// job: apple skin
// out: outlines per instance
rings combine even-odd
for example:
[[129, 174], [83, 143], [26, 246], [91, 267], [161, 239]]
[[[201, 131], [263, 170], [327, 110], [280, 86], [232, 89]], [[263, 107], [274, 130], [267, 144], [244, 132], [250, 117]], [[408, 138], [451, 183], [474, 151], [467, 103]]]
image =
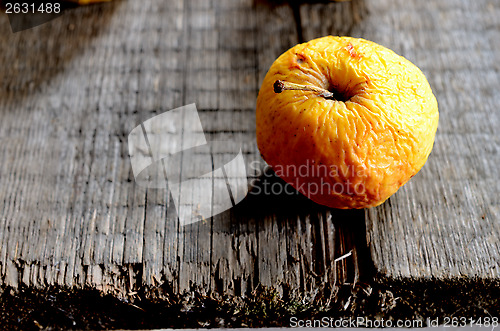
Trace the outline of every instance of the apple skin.
[[[393, 194], [423, 167], [432, 149], [439, 118], [437, 101], [425, 76], [414, 64], [390, 50], [373, 42], [358, 38], [328, 36], [297, 45], [284, 53], [273, 63], [263, 82], [257, 99], [256, 120], [256, 131], [258, 148], [263, 158], [280, 177], [310, 199], [320, 204], [335, 208], [366, 208], [379, 205]], [[336, 97], [326, 98], [312, 91], [293, 90], [276, 93], [273, 87], [277, 80], [316, 87], [334, 92]]]

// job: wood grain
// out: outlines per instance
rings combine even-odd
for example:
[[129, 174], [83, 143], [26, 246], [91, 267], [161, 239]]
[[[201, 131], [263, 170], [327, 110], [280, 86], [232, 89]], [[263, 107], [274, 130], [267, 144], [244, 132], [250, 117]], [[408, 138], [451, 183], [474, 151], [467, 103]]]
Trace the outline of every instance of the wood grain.
[[[277, 287], [281, 293], [286, 290], [318, 293], [318, 286], [332, 292], [336, 283], [351, 282], [351, 274], [337, 274], [357, 262], [351, 256], [336, 264], [334, 259], [355, 248], [351, 230], [344, 236], [342, 219], [351, 217], [362, 224], [364, 215], [355, 212], [342, 214], [317, 206], [298, 196], [282, 197], [257, 191], [266, 184], [285, 185], [265, 168], [255, 145], [254, 108], [260, 83], [274, 58], [299, 41], [290, 6], [230, 0], [217, 2], [168, 0], [143, 2], [125, 1], [74, 9], [57, 19], [36, 28], [12, 35], [5, 19], [1, 26], [2, 62], [12, 64], [1, 71], [1, 166], [0, 281], [3, 286], [44, 287], [54, 285], [96, 288], [122, 297], [139, 290], [161, 286], [175, 292], [196, 289], [202, 293], [215, 292], [244, 295], [260, 285]], [[173, 199], [167, 189], [147, 189], [135, 184], [128, 155], [127, 136], [132, 129], [146, 120], [174, 108], [195, 102], [207, 139], [239, 142], [254, 186], [247, 199], [233, 209], [206, 220], [184, 226], [180, 225]], [[183, 170], [195, 170], [201, 164], [195, 160], [184, 160]], [[235, 151], [230, 149], [214, 153], [214, 163]]]
[[[499, 140], [494, 131], [499, 122], [495, 106], [499, 83], [499, 6], [493, 2], [466, 3], [459, 1], [390, 1], [301, 4], [300, 9], [302, 37], [310, 39], [329, 34], [347, 34], [377, 41], [414, 61], [428, 77], [440, 103], [441, 119], [434, 151], [421, 173], [381, 207], [365, 211], [338, 211], [319, 206], [298, 195], [262, 194], [266, 187], [285, 185], [264, 166], [255, 144], [254, 109], [259, 86], [273, 60], [300, 40], [291, 6], [251, 0], [204, 1], [200, 0], [120, 1], [74, 9], [49, 23], [12, 35], [6, 16], [0, 17], [0, 62], [6, 64], [0, 71], [0, 286], [41, 288], [54, 285], [94, 288], [123, 297], [139, 290], [161, 287], [177, 293], [189, 290], [243, 295], [261, 286], [275, 286], [282, 294], [287, 291], [330, 296], [342, 284], [353, 284], [370, 275], [371, 257], [378, 272], [385, 277], [449, 277], [462, 276], [498, 277], [499, 269]], [[207, 139], [239, 142], [253, 183], [246, 199], [234, 208], [204, 221], [181, 226], [169, 188], [147, 189], [135, 184], [126, 138], [133, 128], [158, 114], [195, 102]], [[233, 149], [214, 152], [212, 165], [234, 153]], [[367, 254], [365, 236], [369, 239], [371, 255]], [[200, 163], [190, 162], [185, 169], [196, 168]]]
[[500, 6], [495, 2], [430, 1], [424, 4], [404, 1], [369, 6], [370, 15], [363, 21], [362, 27], [354, 33], [388, 46], [415, 63], [425, 73], [438, 100], [440, 119], [434, 149], [426, 165], [408, 184], [381, 206], [366, 211], [368, 233], [374, 265], [382, 275], [391, 278], [435, 278], [444, 279], [464, 277], [498, 278], [500, 274], [500, 239], [499, 207], [500, 188], [499, 184], [500, 141], [495, 131], [500, 122], [500, 116], [494, 105], [500, 83], [498, 41], [500, 37]]

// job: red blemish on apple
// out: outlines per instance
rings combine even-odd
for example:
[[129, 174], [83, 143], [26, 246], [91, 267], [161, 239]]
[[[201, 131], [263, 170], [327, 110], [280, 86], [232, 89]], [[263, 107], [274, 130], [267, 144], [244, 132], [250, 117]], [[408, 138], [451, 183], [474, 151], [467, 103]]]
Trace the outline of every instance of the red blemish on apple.
[[365, 83], [368, 84], [371, 82], [370, 78], [365, 74], [363, 74], [363, 75], [365, 79]]
[[290, 69], [300, 68], [300, 65], [304, 62], [306, 61], [306, 56], [300, 53], [296, 53], [296, 56], [291, 58]]
[[344, 48], [348, 51], [349, 55], [353, 58], [357, 58], [361, 57], [355, 50], [353, 45], [349, 42]]

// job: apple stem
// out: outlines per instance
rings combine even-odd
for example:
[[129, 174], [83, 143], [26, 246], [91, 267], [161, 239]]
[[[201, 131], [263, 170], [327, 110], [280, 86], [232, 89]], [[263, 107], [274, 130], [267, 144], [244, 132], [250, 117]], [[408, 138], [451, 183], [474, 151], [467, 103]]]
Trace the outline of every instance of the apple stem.
[[276, 80], [273, 86], [274, 88], [274, 92], [276, 93], [280, 93], [284, 91], [285, 90], [293, 90], [310, 91], [316, 93], [320, 96], [324, 97], [325, 98], [332, 98], [336, 95], [334, 93], [324, 89], [318, 87], [299, 84], [284, 81], [280, 80]]

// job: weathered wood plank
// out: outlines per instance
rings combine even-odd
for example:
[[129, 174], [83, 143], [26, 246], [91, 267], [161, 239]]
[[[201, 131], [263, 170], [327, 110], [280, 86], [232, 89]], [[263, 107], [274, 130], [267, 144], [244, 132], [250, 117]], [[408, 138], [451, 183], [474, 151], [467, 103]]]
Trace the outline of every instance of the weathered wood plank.
[[[359, 264], [364, 246], [359, 236], [364, 236], [363, 213], [358, 211], [335, 211], [315, 205], [301, 196], [256, 192], [274, 185], [282, 189], [284, 184], [265, 169], [255, 144], [254, 109], [259, 85], [273, 60], [299, 40], [292, 9], [287, 5], [247, 0], [206, 1], [170, 0], [166, 1], [119, 1], [97, 6], [79, 8], [35, 29], [12, 34], [5, 16], [0, 17], [0, 62], [11, 64], [0, 70], [0, 268], [0, 285], [44, 287], [50, 285], [93, 287], [125, 297], [136, 290], [165, 284], [176, 293], [196, 287], [202, 290], [241, 295], [254, 290], [259, 284], [308, 294], [335, 292], [335, 285], [354, 283], [369, 266]], [[433, 1], [425, 5], [410, 1], [352, 2], [300, 5], [303, 38], [310, 39], [327, 34], [350, 34], [380, 42], [412, 60], [425, 71], [439, 99], [441, 118], [435, 149], [423, 171], [383, 206], [366, 211], [368, 234], [375, 266], [381, 274], [390, 277], [498, 276], [500, 230], [496, 221], [499, 217], [498, 152], [499, 140], [493, 135], [499, 120], [494, 107], [499, 85], [499, 7], [495, 4]], [[168, 186], [163, 189], [143, 188], [135, 183], [128, 154], [127, 137], [133, 128], [158, 114], [191, 103], [196, 103], [207, 139], [240, 142], [249, 175], [255, 179], [251, 192], [239, 206], [204, 221], [182, 227]], [[213, 153], [212, 167], [237, 152], [231, 144]], [[184, 169], [196, 170], [202, 163], [191, 160]]]
[[[256, 74], [256, 54], [255, 49], [258, 36], [256, 16], [247, 14], [253, 11], [252, 1], [239, 1], [238, 4], [224, 2], [215, 4], [215, 28], [219, 35], [219, 41], [216, 54], [217, 64], [213, 73], [217, 78], [218, 111], [200, 114], [207, 124], [204, 128], [209, 132], [210, 140], [232, 140], [239, 143], [214, 151], [214, 163], [222, 164], [222, 159], [231, 159], [235, 157], [240, 144], [246, 163], [247, 171], [251, 176], [250, 162], [255, 159], [256, 149], [253, 143], [255, 138], [254, 115], [254, 102], [257, 89]], [[253, 290], [257, 284], [254, 284], [254, 273], [256, 265], [256, 245], [257, 231], [255, 221], [245, 213], [238, 212], [238, 207], [213, 217], [211, 266], [212, 274], [211, 290], [241, 295]]]
[[[4, 284], [42, 286], [53, 284], [97, 287], [123, 296], [144, 286], [155, 286], [166, 282], [175, 291], [184, 291], [193, 285], [202, 289], [241, 294], [251, 291], [260, 284], [314, 290], [310, 275], [327, 271], [334, 276], [333, 267], [314, 262], [318, 254], [326, 264], [335, 257], [335, 230], [330, 213], [302, 199], [297, 200], [312, 211], [288, 216], [284, 224], [279, 218], [288, 201], [278, 199], [278, 208], [269, 203], [267, 195], [251, 197], [238, 207], [208, 220], [183, 227], [179, 225], [173, 201], [165, 189], [146, 189], [134, 184], [126, 144], [127, 134], [139, 123], [172, 108], [193, 102], [198, 105], [200, 118], [208, 139], [240, 141], [250, 175], [255, 177], [264, 165], [255, 146], [254, 109], [259, 84], [272, 61], [282, 52], [297, 42], [293, 16], [288, 6], [254, 6], [253, 1], [225, 2], [214, 5], [207, 2], [156, 1], [145, 4], [125, 3], [83, 9], [85, 21], [74, 20], [81, 12], [67, 14], [43, 27], [11, 36], [37, 39], [37, 33], [56, 32], [69, 34], [63, 42], [76, 37], [71, 32], [85, 25], [97, 25], [93, 34], [80, 36], [82, 45], [93, 43], [87, 56], [66, 54], [54, 44], [52, 51], [62, 59], [53, 69], [68, 72], [52, 78], [49, 86], [42, 86], [32, 99], [38, 102], [37, 122], [23, 120], [32, 118], [19, 91], [25, 88], [19, 76], [10, 73], [6, 95], [19, 98], [21, 116], [6, 115], [4, 124], [18, 122], [7, 136], [46, 144], [37, 148], [38, 158], [48, 165], [39, 170], [34, 159], [17, 157], [11, 167], [22, 170], [25, 164], [33, 166], [23, 171], [39, 173], [40, 178], [33, 182], [15, 173], [11, 178], [24, 187], [5, 185], [4, 201], [29, 201], [43, 209], [29, 209], [26, 204], [16, 209], [20, 215], [7, 216], [6, 229], [16, 218], [27, 219], [18, 234], [2, 237], [6, 242], [2, 247]], [[58, 130], [49, 137], [30, 138], [32, 130], [52, 130], [55, 124]], [[110, 15], [114, 12], [127, 18], [130, 24], [125, 25]], [[35, 80], [47, 73], [24, 68]], [[93, 14], [108, 10], [106, 25]], [[13, 105], [9, 98], [3, 98], [6, 108]], [[37, 190], [43, 190], [51, 197], [48, 201]], [[22, 255], [17, 252], [18, 242], [23, 242]], [[27, 55], [15, 53], [5, 55], [13, 58]], [[314, 247], [316, 240], [322, 242], [320, 251]], [[13, 174], [8, 167], [1, 174]], [[231, 148], [219, 156], [235, 152]], [[195, 168], [198, 163], [192, 162], [187, 165]], [[13, 153], [7, 147], [2, 153]], [[24, 62], [37, 60], [27, 57]], [[59, 116], [62, 109], [66, 117]]]
[[500, 120], [494, 101], [498, 96], [500, 77], [498, 69], [498, 51], [500, 8], [495, 2], [434, 1], [423, 3], [402, 1], [386, 2], [369, 3], [370, 14], [355, 33], [388, 46], [417, 64], [427, 76], [438, 100], [440, 111], [440, 121], [434, 149], [427, 163], [420, 173], [382, 206], [367, 211], [368, 233], [375, 265], [381, 274], [388, 277], [437, 278], [466, 277], [497, 278], [500, 274], [500, 249], [499, 203], [500, 189], [498, 182], [500, 156], [499, 151], [500, 141], [495, 133]]

